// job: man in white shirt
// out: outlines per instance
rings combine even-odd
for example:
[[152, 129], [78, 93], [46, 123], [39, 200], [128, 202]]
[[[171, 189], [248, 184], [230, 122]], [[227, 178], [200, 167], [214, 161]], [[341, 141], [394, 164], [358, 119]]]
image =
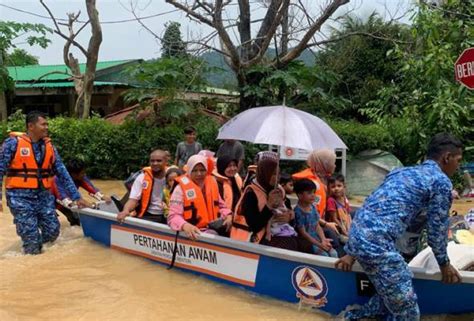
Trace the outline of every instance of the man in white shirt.
[[142, 173], [138, 175], [133, 184], [131, 189], [129, 198], [122, 211], [118, 213], [117, 218], [118, 222], [123, 222], [129, 215], [155, 222], [167, 224], [164, 214], [167, 205], [166, 204], [163, 195], [163, 190], [166, 184], [165, 176], [167, 160], [166, 152], [162, 150], [155, 150], [150, 155], [150, 166], [143, 168]]

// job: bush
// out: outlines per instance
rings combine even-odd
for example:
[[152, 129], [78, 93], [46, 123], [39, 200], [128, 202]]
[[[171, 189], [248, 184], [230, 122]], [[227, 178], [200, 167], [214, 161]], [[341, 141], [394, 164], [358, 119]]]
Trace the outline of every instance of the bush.
[[[100, 118], [95, 117], [84, 120], [79, 120], [72, 118], [57, 117], [49, 120], [50, 128], [50, 134], [64, 162], [77, 158], [83, 159], [88, 167], [88, 174], [94, 178], [110, 178], [123, 179], [133, 172], [148, 164], [149, 153], [154, 149], [158, 148], [168, 150], [174, 156], [177, 143], [183, 139], [183, 128], [189, 124], [189, 120], [184, 119], [168, 125], [158, 126], [147, 123], [130, 120], [121, 125], [114, 125]], [[329, 124], [349, 148], [348, 155], [355, 155], [366, 149], [381, 149], [394, 153], [405, 165], [415, 162], [409, 158], [413, 152], [410, 148], [411, 140], [407, 133], [405, 124], [401, 122], [395, 123], [385, 128], [379, 125], [363, 124], [353, 121], [329, 120]], [[219, 124], [202, 115], [194, 115], [191, 124], [198, 129], [198, 139], [205, 149], [216, 151], [221, 141], [216, 140]], [[8, 123], [1, 125], [2, 140], [7, 136], [8, 131], [24, 131], [24, 116], [15, 113]], [[261, 150], [267, 150], [267, 146], [244, 143], [246, 158], [246, 164], [251, 164], [256, 153]], [[289, 172], [299, 171], [305, 162], [282, 162], [282, 170]]]

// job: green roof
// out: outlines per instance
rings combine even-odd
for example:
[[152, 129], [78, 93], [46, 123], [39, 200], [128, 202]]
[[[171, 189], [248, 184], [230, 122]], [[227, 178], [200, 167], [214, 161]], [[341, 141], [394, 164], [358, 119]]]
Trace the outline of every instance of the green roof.
[[[68, 67], [64, 65], [28, 65], [30, 66], [14, 67], [8, 67], [8, 72], [10, 76], [13, 80], [17, 82], [24, 81], [34, 81], [38, 79], [42, 76], [49, 73], [56, 71], [62, 72], [70, 74]], [[118, 60], [116, 61], [105, 61], [97, 63], [97, 71], [108, 68], [132, 62], [137, 60]], [[45, 77], [41, 78], [41, 82], [43, 80], [51, 81], [66, 80], [70, 79], [70, 75], [59, 73], [52, 73]], [[85, 71], [86, 64], [84, 63], [79, 64], [81, 72]]]
[[[74, 87], [74, 83], [72, 81], [68, 82], [48, 82], [26, 83], [16, 83], [15, 86], [17, 88], [47, 88], [68, 87]], [[105, 86], [109, 85], [114, 86], [130, 86], [129, 84], [117, 82], [95, 81], [94, 82], [94, 86]]]

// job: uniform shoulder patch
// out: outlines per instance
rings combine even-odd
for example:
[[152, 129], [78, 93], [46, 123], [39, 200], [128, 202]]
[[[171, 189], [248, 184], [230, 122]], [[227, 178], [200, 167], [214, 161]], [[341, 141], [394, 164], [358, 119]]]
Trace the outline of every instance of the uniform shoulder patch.
[[190, 182], [189, 178], [185, 176], [181, 178], [181, 182], [184, 184], [189, 184]]
[[23, 156], [30, 156], [30, 149], [26, 147], [22, 147], [21, 149], [20, 147], [20, 155]]

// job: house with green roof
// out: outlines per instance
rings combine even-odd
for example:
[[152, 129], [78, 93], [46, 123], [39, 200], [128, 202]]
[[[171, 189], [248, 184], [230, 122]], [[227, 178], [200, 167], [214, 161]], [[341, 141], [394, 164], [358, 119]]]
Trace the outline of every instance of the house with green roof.
[[[13, 78], [15, 85], [15, 92], [13, 104], [14, 108], [10, 108], [9, 113], [21, 108], [25, 112], [33, 110], [40, 110], [47, 113], [52, 116], [60, 114], [72, 115], [76, 96], [73, 79], [67, 66], [65, 65], [29, 65], [31, 66], [13, 67], [8, 67], [9, 76]], [[91, 110], [99, 113], [103, 115], [111, 113], [126, 107], [121, 94], [126, 90], [133, 87], [123, 70], [135, 64], [139, 64], [142, 60], [136, 59], [134, 60], [105, 61], [97, 63], [97, 67], [96, 76], [94, 82]], [[85, 63], [79, 65], [82, 72], [85, 70]]]
[[[73, 80], [67, 65], [32, 65], [18, 67], [8, 67], [8, 71], [15, 83], [15, 93], [13, 103], [9, 104], [9, 114], [19, 109], [26, 113], [32, 110], [40, 110], [52, 116], [59, 115], [73, 115], [76, 94]], [[126, 90], [138, 86], [127, 76], [126, 69], [141, 64], [142, 59], [129, 60], [107, 61], [98, 62], [94, 83], [91, 107], [91, 111], [98, 113], [103, 116], [119, 112], [127, 107], [122, 95]], [[189, 101], [197, 101], [201, 102], [206, 99], [215, 100], [224, 104], [238, 104], [239, 98], [239, 93], [219, 88], [208, 87], [199, 92], [186, 92], [180, 95], [181, 99]], [[84, 73], [85, 63], [80, 65], [80, 69]]]

